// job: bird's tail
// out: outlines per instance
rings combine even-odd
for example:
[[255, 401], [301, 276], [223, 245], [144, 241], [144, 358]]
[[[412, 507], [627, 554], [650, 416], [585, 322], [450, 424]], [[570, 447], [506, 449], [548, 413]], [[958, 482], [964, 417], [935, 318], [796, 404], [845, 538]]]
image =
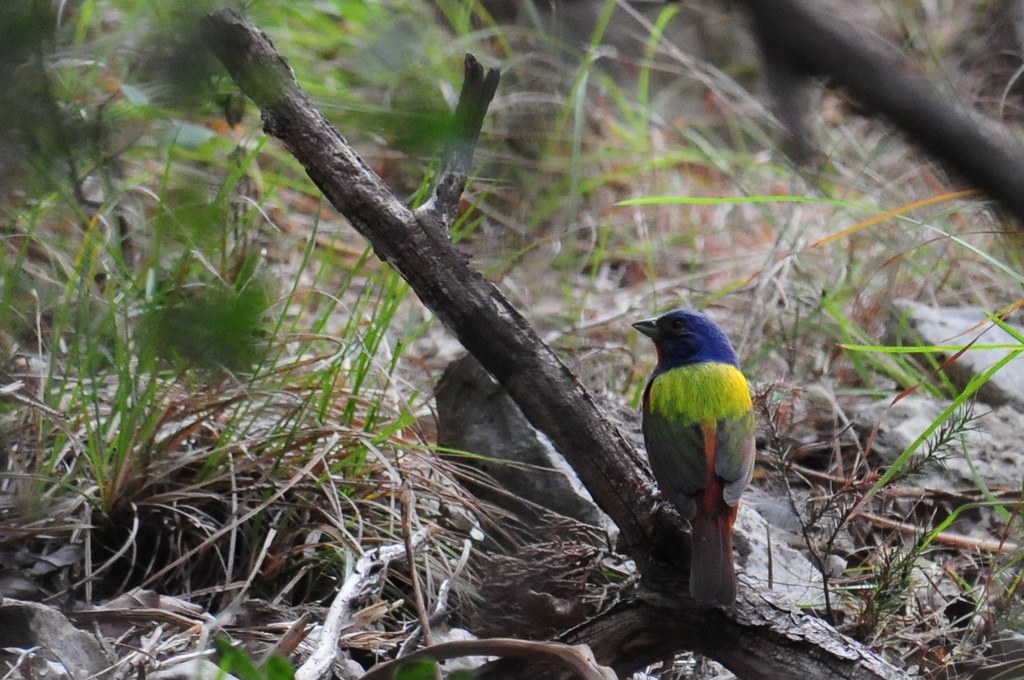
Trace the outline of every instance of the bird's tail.
[[690, 581], [690, 595], [699, 603], [707, 604], [730, 605], [736, 600], [736, 582], [732, 546], [732, 513], [711, 515], [698, 512], [692, 523], [692, 555]]

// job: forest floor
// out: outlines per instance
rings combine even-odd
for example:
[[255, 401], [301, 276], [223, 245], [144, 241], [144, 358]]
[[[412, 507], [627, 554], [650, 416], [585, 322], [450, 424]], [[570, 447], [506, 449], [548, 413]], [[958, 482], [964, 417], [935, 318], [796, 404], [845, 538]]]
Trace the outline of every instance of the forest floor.
[[[373, 548], [414, 549], [416, 569], [396, 565], [358, 601], [340, 644], [362, 668], [396, 655], [430, 610], [444, 615], [434, 640], [462, 629], [493, 634], [536, 626], [528, 620], [502, 621], [510, 585], [494, 579], [544, 555], [553, 535], [572, 535], [592, 570], [572, 574], [579, 597], [598, 598], [629, 571], [600, 531], [567, 520], [536, 528], [470, 493], [472, 453], [439, 449], [435, 385], [462, 348], [323, 199], [288, 153], [262, 134], [257, 115], [212, 67], [186, 29], [198, 14], [187, 3], [153, 11], [129, 1], [101, 0], [51, 22], [25, 18], [25, 41], [2, 56], [19, 104], [3, 120], [8, 161], [0, 165], [4, 261], [0, 282], [0, 596], [64, 611], [79, 629], [97, 633], [111, 678], [164, 669], [207, 655], [217, 635], [227, 635], [257, 660], [273, 650], [297, 667], [309, 655], [331, 599]], [[910, 332], [909, 300], [929, 308], [1009, 312], [1019, 303], [1023, 269], [1018, 228], [912, 148], [888, 125], [833, 91], [816, 90], [808, 119], [817, 156], [799, 168], [785, 157], [751, 40], [736, 14], [675, 5], [645, 11], [599, 3], [577, 16], [506, 17], [471, 4], [397, 1], [251, 10], [318, 104], [394, 191], [414, 205], [425, 200], [466, 51], [502, 67], [502, 87], [493, 103], [453, 238], [589, 387], [615, 405], [621, 427], [636, 432], [635, 408], [655, 357], [630, 322], [679, 306], [704, 310], [728, 330], [754, 387], [759, 419], [759, 468], [748, 503], [768, 520], [775, 540], [801, 552], [816, 568], [795, 604], [820, 615], [910, 673], [932, 678], [963, 677], [1022, 657], [1020, 478], [1020, 400], [991, 395], [943, 362], [995, 324], [982, 313], [951, 337], [924, 342]], [[943, 90], [1019, 132], [1022, 102], [989, 15], [960, 4], [940, 12], [879, 1], [863, 4], [863, 20], [906, 51]], [[53, 658], [0, 629], [4, 677], [30, 677]], [[682, 657], [652, 677], [728, 677], [722, 669]], [[50, 53], [36, 59], [39, 35]]]

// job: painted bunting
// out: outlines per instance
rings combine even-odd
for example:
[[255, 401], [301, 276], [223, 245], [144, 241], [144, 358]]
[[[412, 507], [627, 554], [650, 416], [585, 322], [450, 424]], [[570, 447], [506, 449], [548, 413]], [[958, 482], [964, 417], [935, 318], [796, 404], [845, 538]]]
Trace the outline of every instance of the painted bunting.
[[642, 402], [642, 428], [649, 462], [661, 492], [692, 525], [691, 596], [699, 603], [729, 605], [735, 601], [736, 585], [732, 548], [732, 527], [737, 515], [737, 504], [752, 476], [755, 458], [754, 421], [750, 391], [734, 350], [724, 332], [702, 313], [676, 309], [657, 318], [634, 322], [633, 327], [653, 340], [659, 360], [646, 386]]

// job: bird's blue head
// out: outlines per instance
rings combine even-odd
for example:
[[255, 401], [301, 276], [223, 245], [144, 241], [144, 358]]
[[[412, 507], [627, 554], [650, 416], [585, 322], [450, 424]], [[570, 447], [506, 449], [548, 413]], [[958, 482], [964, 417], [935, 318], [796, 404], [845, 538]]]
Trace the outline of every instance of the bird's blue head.
[[678, 308], [659, 317], [640, 321], [633, 324], [634, 328], [652, 339], [657, 349], [658, 359], [657, 373], [677, 367], [707, 362], [727, 363], [738, 367], [738, 358], [726, 335], [715, 323], [701, 313]]

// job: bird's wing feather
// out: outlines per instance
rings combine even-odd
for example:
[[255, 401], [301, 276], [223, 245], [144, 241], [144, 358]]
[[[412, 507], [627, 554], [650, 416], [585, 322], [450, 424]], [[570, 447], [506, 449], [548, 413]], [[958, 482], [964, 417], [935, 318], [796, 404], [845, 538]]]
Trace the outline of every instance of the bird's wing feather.
[[717, 442], [715, 460], [715, 471], [725, 481], [723, 496], [726, 503], [731, 506], [736, 506], [742, 493], [751, 481], [755, 462], [754, 417], [751, 411], [738, 418], [719, 419], [717, 423]]
[[660, 489], [686, 519], [692, 519], [696, 513], [696, 504], [693, 496], [705, 486], [706, 472], [703, 431], [698, 424], [684, 424], [677, 419], [669, 418], [645, 408], [643, 423], [643, 433], [651, 467]]

